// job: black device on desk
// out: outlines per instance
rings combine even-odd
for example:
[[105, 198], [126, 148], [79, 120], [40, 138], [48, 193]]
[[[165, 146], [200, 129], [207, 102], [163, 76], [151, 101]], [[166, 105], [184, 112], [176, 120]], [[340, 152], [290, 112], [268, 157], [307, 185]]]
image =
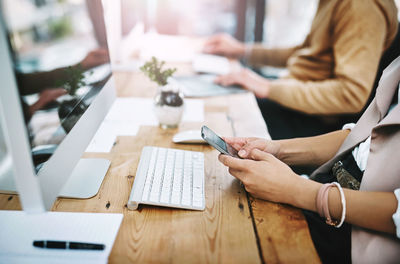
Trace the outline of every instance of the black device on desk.
[[213, 131], [209, 128], [206, 126], [202, 126], [201, 130], [201, 134], [202, 138], [219, 151], [223, 154], [229, 155], [236, 158], [239, 158], [237, 150], [227, 143]]

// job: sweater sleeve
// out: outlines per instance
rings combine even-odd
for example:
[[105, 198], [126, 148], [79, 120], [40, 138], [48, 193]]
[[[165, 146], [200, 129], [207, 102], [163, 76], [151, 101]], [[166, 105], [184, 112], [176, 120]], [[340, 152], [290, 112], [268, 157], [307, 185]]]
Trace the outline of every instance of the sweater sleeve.
[[364, 1], [343, 1], [347, 4], [339, 5], [332, 19], [332, 39], [333, 43], [332, 50], [335, 64], [332, 78], [324, 80], [308, 81], [293, 79], [281, 79], [271, 82], [269, 98], [291, 109], [311, 114], [325, 114], [356, 113], [362, 110], [369, 97], [375, 77], [378, 65], [385, 43], [387, 32], [387, 21], [378, 6], [371, 4], [364, 4]]
[[246, 62], [254, 66], [260, 66], [269, 65], [279, 67], [285, 67], [287, 63], [288, 58], [294, 53], [294, 51], [298, 49], [298, 47], [286, 48], [267, 48], [260, 44], [254, 44], [250, 49], [249, 54], [246, 59]]

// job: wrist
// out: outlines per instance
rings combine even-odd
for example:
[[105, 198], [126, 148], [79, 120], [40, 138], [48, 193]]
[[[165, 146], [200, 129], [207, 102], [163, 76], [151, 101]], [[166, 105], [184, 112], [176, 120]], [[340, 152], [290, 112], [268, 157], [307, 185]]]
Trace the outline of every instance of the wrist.
[[33, 109], [35, 109], [35, 111], [40, 109], [44, 107], [46, 104], [42, 98], [39, 98], [32, 106]]
[[241, 42], [238, 46], [237, 50], [236, 55], [238, 58], [245, 58], [247, 54], [247, 45], [242, 43]]
[[291, 193], [289, 201], [289, 204], [296, 207], [316, 212], [317, 211], [316, 206], [316, 200], [318, 192], [322, 184], [319, 183], [312, 180], [306, 179], [302, 177], [298, 176], [296, 180], [293, 184], [293, 190], [289, 193]]
[[91, 66], [87, 61], [83, 60], [82, 62], [72, 67], [76, 67], [80, 66], [82, 70], [86, 71], [87, 70], [91, 68]]
[[29, 106], [29, 110], [28, 110], [30, 115], [32, 116], [35, 112], [42, 108], [43, 106], [41, 102], [38, 101], [33, 104]]
[[[280, 155], [281, 149], [281, 145], [279, 141], [273, 140], [266, 140], [266, 146], [264, 150], [266, 152], [268, 152], [272, 154], [278, 159], [280, 160], [281, 153]], [[270, 144], [267, 143], [270, 142]]]
[[285, 163], [286, 163], [285, 160], [286, 155], [285, 152], [284, 144], [281, 144], [285, 142], [281, 140], [273, 140], [273, 142], [276, 146], [276, 154], [275, 156], [280, 160]]
[[267, 79], [263, 77], [260, 78], [263, 78], [263, 84], [264, 90], [263, 88], [264, 93], [263, 94], [263, 98], [268, 98], [270, 90], [270, 81]]
[[257, 98], [267, 98], [269, 94], [269, 86], [270, 82], [265, 78], [255, 73], [250, 70], [246, 70], [249, 72], [249, 79], [251, 82], [251, 84], [249, 84], [249, 90], [253, 91]]

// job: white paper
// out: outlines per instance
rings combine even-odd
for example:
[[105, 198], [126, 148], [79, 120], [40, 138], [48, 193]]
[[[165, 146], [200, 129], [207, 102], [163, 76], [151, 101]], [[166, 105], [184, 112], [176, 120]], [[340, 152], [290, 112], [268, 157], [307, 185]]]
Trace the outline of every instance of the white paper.
[[[158, 121], [155, 115], [153, 108], [153, 99], [147, 98], [143, 98], [130, 97], [126, 98], [117, 98], [105, 119], [107, 120], [120, 121], [128, 121], [138, 125], [158, 125]], [[197, 99], [185, 99], [185, 110], [183, 116], [182, 121], [187, 122], [204, 122], [204, 104], [203, 100]]]
[[117, 98], [105, 118], [105, 120], [120, 121], [131, 122], [138, 125], [158, 125], [158, 122], [154, 114], [153, 109], [153, 99], [143, 98], [127, 97], [125, 98]]
[[[123, 214], [82, 213], [48, 212], [37, 214], [28, 214], [22, 211], [0, 211], [0, 225], [1, 229], [0, 250], [0, 263], [106, 263], [115, 239], [123, 217]], [[105, 249], [100, 251], [90, 250], [74, 250], [37, 248], [32, 245], [34, 240], [55, 240], [105, 244]]]
[[[111, 108], [86, 150], [86, 152], [110, 152], [115, 142], [117, 136], [135, 136], [141, 126], [157, 126], [158, 122], [153, 107], [154, 99], [146, 98], [126, 97], [128, 98], [117, 98]], [[185, 99], [185, 107], [182, 119], [183, 122], [204, 122], [204, 104], [203, 100], [197, 99]]]
[[200, 99], [185, 99], [185, 111], [182, 119], [184, 123], [185, 122], [204, 122], [204, 101]]
[[135, 136], [139, 129], [139, 125], [135, 124], [131, 122], [122, 121], [104, 120], [89, 145], [86, 150], [86, 152], [110, 152], [116, 140], [117, 136]]

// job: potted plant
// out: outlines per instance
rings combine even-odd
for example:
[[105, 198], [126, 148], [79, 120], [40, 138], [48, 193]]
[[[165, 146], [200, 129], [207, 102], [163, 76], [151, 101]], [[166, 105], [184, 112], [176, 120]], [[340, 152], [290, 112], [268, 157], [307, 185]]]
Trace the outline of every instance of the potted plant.
[[88, 107], [83, 100], [76, 95], [76, 93], [79, 88], [87, 85], [84, 79], [84, 71], [79, 63], [77, 66], [71, 66], [65, 69], [66, 79], [57, 85], [62, 87], [69, 93], [65, 100], [63, 100], [59, 106], [58, 111], [58, 115], [62, 126], [66, 133], [70, 132], [76, 123], [84, 113]]
[[165, 63], [164, 61], [159, 62], [155, 57], [152, 57], [150, 61], [146, 62], [140, 69], [149, 79], [157, 83], [158, 85], [157, 93], [154, 99], [154, 109], [160, 125], [163, 128], [173, 128], [177, 127], [181, 120], [183, 114], [184, 106], [183, 94], [180, 90], [180, 86], [176, 83], [170, 82], [172, 75], [176, 72], [175, 68], [162, 70]]

